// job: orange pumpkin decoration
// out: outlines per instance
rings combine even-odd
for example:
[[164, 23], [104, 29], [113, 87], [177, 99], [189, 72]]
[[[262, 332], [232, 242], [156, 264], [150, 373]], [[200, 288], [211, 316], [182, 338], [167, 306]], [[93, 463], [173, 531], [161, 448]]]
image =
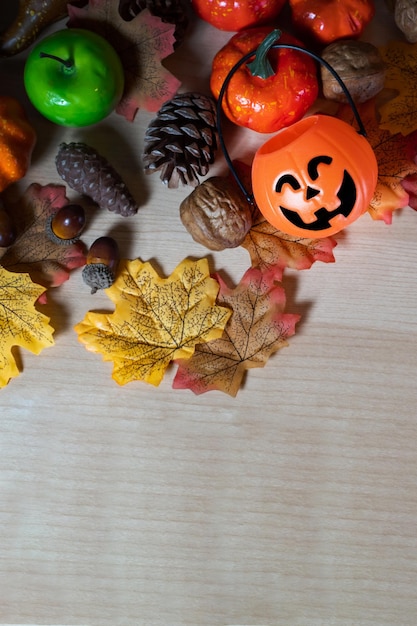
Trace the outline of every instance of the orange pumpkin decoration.
[[21, 104], [15, 98], [7, 96], [0, 96], [0, 192], [7, 188], [11, 184], [19, 180], [24, 177], [29, 167], [31, 160], [32, 152], [36, 142], [36, 133], [26, 116], [25, 112]]
[[305, 35], [310, 35], [318, 44], [327, 45], [340, 39], [355, 39], [359, 38], [375, 14], [375, 0], [289, 0], [293, 26]]
[[346, 122], [326, 115], [312, 115], [281, 131], [261, 146], [255, 155], [252, 166], [252, 184], [255, 201], [267, 221], [284, 233], [304, 238], [319, 238], [335, 234], [360, 217], [368, 208], [376, 187], [378, 172], [376, 157], [368, 141]]

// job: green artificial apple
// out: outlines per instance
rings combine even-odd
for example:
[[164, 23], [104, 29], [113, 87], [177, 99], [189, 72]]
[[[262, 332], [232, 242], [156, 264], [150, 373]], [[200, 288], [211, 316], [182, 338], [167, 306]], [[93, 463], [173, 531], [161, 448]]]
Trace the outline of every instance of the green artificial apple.
[[112, 46], [102, 37], [91, 31], [84, 29], [66, 28], [48, 36], [35, 45], [27, 59], [24, 71], [24, 83], [27, 94], [34, 107], [44, 116], [53, 122], [61, 125], [78, 127], [94, 124], [105, 118], [113, 110], [120, 100], [124, 89], [124, 72], [120, 59]]

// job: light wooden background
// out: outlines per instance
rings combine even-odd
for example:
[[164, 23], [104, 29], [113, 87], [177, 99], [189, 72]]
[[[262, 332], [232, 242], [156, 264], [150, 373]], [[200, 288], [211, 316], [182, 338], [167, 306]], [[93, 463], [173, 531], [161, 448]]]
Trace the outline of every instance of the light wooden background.
[[[78, 270], [63, 287], [51, 292], [46, 310], [56, 330], [56, 345], [37, 356], [21, 353], [22, 374], [0, 392], [0, 623], [119, 626], [415, 626], [417, 622], [417, 242], [417, 214], [409, 209], [397, 213], [390, 227], [364, 216], [340, 238], [334, 265], [316, 264], [309, 272], [287, 272], [288, 311], [303, 314], [290, 346], [274, 356], [264, 369], [252, 370], [235, 400], [215, 391], [198, 397], [187, 391], [171, 390], [172, 370], [157, 389], [138, 382], [120, 388], [111, 378], [111, 365], [83, 349], [72, 328], [90, 309], [111, 308], [104, 294], [89, 295]], [[53, 163], [60, 140], [83, 140], [109, 155], [143, 205], [137, 217], [125, 219], [105, 213], [95, 214], [83, 238], [88, 245], [101, 234], [113, 233], [128, 258], [151, 259], [166, 276], [186, 256], [204, 257], [207, 251], [193, 242], [179, 220], [178, 206], [191, 189], [167, 190], [157, 176], [143, 177], [140, 158], [145, 128], [154, 115], [141, 111], [132, 125], [115, 115], [97, 126], [82, 130], [57, 128], [28, 109], [39, 136], [31, 170], [21, 184], [60, 182]], [[197, 22], [171, 62], [186, 89], [206, 90], [212, 55], [229, 36]], [[246, 251], [238, 249], [209, 255], [213, 269], [225, 269], [236, 283], [250, 264]], [[24, 54], [0, 63], [0, 92], [17, 94], [27, 104], [20, 84]], [[399, 35], [382, 0], [369, 36], [377, 43]], [[251, 150], [257, 139], [238, 132], [229, 146], [234, 157]]]

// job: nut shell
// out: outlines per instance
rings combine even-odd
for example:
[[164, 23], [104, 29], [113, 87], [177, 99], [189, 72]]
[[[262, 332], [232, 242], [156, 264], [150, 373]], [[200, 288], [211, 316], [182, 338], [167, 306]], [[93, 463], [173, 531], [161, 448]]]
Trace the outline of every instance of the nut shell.
[[394, 15], [395, 22], [397, 26], [403, 33], [406, 39], [410, 43], [417, 43], [417, 4], [416, 0], [396, 0], [395, 4]]
[[[352, 40], [334, 42], [326, 47], [322, 54], [322, 58], [330, 64], [346, 85], [354, 101], [358, 103], [365, 102], [379, 93], [384, 86], [385, 72], [385, 66], [377, 48], [372, 44], [367, 42]], [[323, 65], [321, 71], [323, 94], [325, 98], [340, 102], [346, 102], [346, 98], [342, 88], [336, 79]]]
[[87, 265], [92, 264], [103, 264], [109, 267], [112, 272], [115, 274], [120, 257], [118, 244], [116, 240], [109, 236], [101, 236], [93, 242], [88, 251], [86, 261]]
[[184, 225], [195, 241], [212, 250], [221, 250], [239, 246], [252, 226], [252, 208], [242, 193], [230, 178], [217, 176], [208, 179], [197, 186], [189, 196], [183, 200], [180, 206], [180, 216]]

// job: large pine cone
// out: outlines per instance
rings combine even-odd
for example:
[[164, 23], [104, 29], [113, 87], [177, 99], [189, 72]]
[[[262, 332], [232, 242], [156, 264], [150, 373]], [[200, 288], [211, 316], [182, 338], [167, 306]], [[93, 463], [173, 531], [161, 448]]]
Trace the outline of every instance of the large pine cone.
[[156, 118], [148, 126], [145, 136], [145, 146], [143, 158], [145, 173], [152, 173], [161, 169], [160, 179], [171, 188], [177, 188], [180, 182], [184, 185], [196, 186], [199, 182], [199, 176], [204, 176], [208, 173], [209, 167], [214, 161], [214, 156], [217, 149], [216, 109], [214, 100], [210, 97], [197, 93], [190, 92], [179, 94], [164, 104], [159, 111]]
[[137, 213], [138, 207], [123, 180], [110, 163], [93, 148], [81, 142], [73, 142], [71, 143], [61, 143], [55, 161], [58, 173], [65, 182], [74, 190], [89, 197], [100, 206], [125, 217]]
[[189, 3], [185, 0], [119, 0], [119, 15], [126, 21], [130, 21], [144, 9], [148, 9], [152, 15], [160, 18], [163, 22], [175, 25], [174, 35], [176, 42], [176, 46], [182, 42], [188, 29], [189, 19], [188, 13], [189, 7]]

